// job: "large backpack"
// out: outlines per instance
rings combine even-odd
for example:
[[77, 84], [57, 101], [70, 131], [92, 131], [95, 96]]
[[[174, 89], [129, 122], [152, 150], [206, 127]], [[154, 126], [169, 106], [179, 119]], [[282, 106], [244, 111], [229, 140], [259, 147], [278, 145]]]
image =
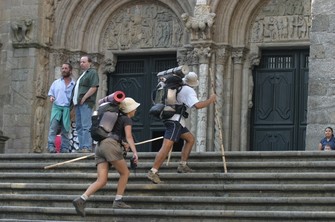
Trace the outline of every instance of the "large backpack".
[[[99, 142], [109, 137], [115, 136], [111, 133], [117, 120], [120, 115], [119, 104], [125, 97], [124, 93], [120, 91], [118, 91], [100, 100], [99, 103], [102, 102], [99, 106], [97, 111], [94, 111], [92, 117], [91, 116], [92, 124], [90, 130], [91, 135], [92, 139], [98, 142]], [[118, 140], [121, 138], [114, 138]]]
[[185, 113], [186, 107], [183, 105], [176, 105], [177, 101], [177, 95], [180, 91], [184, 85], [183, 81], [181, 77], [176, 75], [170, 75], [165, 78], [159, 82], [152, 94], [152, 101], [153, 105], [149, 111], [149, 114], [156, 118], [163, 120], [171, 118], [175, 113], [181, 114], [185, 116], [186, 112]]

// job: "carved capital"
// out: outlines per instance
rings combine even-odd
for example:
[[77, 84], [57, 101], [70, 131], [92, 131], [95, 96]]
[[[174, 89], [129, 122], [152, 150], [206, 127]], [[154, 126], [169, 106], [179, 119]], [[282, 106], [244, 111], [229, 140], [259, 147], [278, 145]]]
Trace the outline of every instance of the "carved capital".
[[243, 63], [244, 59], [245, 59], [246, 49], [243, 47], [237, 47], [232, 49], [232, 56], [234, 64], [239, 64]]
[[229, 56], [231, 50], [230, 47], [226, 46], [221, 46], [216, 49], [216, 64], [220, 64], [223, 65], [225, 64], [227, 59]]
[[216, 15], [215, 13], [210, 12], [210, 6], [202, 3], [203, 4], [196, 4], [194, 12], [194, 16], [191, 16], [187, 13], [182, 14], [181, 17], [185, 25], [186, 29], [186, 31], [191, 32], [191, 40], [207, 40], [212, 38], [211, 35], [213, 25], [215, 20], [214, 19]]
[[189, 63], [188, 64], [187, 53], [187, 49], [183, 48], [182, 49], [178, 49], [177, 52], [177, 61], [179, 66], [184, 65], [188, 65]]
[[207, 64], [209, 63], [209, 59], [211, 56], [211, 48], [209, 47], [197, 47], [199, 48], [194, 48], [194, 51], [193, 49], [195, 56], [197, 56], [199, 59], [199, 63], [202, 64]]

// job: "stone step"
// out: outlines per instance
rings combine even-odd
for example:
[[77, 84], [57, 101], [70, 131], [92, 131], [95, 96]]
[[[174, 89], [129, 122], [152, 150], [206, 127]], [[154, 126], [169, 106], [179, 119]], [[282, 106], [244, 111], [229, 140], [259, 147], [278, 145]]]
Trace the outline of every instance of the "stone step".
[[23, 207], [17, 206], [0, 206], [0, 217], [8, 219], [12, 218], [26, 220], [41, 220], [50, 221], [50, 217], [55, 221], [97, 221], [101, 222], [118, 221], [164, 221], [173, 222], [177, 221], [188, 222], [200, 221], [205, 222], [219, 221], [226, 220], [230, 222], [267, 221], [280, 221], [307, 221], [335, 221], [335, 211], [281, 211], [265, 210], [261, 211], [233, 210], [196, 210], [152, 209], [121, 209], [99, 208], [86, 208], [86, 217], [77, 216], [74, 209], [63, 207], [39, 207], [27, 206]]
[[[268, 172], [330, 172], [329, 168], [335, 168], [335, 161], [301, 161], [297, 162], [289, 161], [281, 161], [273, 162], [269, 161], [257, 162], [252, 162], [233, 162], [227, 163], [227, 168], [229, 173], [236, 173], [247, 172], [251, 173]], [[96, 172], [96, 167], [93, 159], [90, 161], [70, 163], [48, 169], [43, 169], [53, 164], [39, 163], [41, 162], [33, 163], [22, 163], [18, 164], [13, 162], [7, 163], [0, 163], [0, 173], [12, 172], [18, 173], [31, 172], [33, 171], [37, 173], [60, 172], [68, 173], [83, 172], [81, 171], [92, 173]], [[189, 161], [188, 165], [196, 172], [224, 172], [223, 163], [221, 162], [199, 162]], [[159, 172], [176, 172], [179, 162], [170, 162], [168, 166], [164, 162]], [[148, 161], [147, 162], [141, 161], [138, 165], [136, 172], [141, 173], [145, 173], [152, 167], [153, 163]], [[128, 167], [130, 165], [128, 160]]]
[[[126, 190], [126, 195], [149, 196], [201, 196], [242, 197], [335, 197], [335, 188], [334, 184], [281, 184], [275, 183], [277, 184], [128, 184]], [[71, 183], [67, 184], [61, 183], [51, 183], [0, 183], [0, 194], [36, 194], [55, 195], [59, 194], [66, 195], [81, 195], [87, 188], [91, 184], [81, 184]], [[111, 182], [99, 191], [99, 195], [111, 195], [115, 193], [117, 186], [116, 182], [111, 184]]]
[[[296, 210], [309, 211], [307, 210], [320, 211], [333, 211], [335, 204], [335, 197], [233, 197], [191, 196], [125, 196], [123, 201], [132, 206], [132, 209], [166, 209], [185, 210], [189, 209], [194, 210], [201, 210], [205, 209], [218, 210], [238, 210], [243, 206], [243, 210], [285, 210], [289, 211]], [[79, 196], [77, 195], [57, 195], [35, 194], [0, 194], [0, 206], [14, 206], [57, 207], [64, 207], [73, 208], [72, 200]], [[87, 203], [87, 207], [100, 208], [112, 208], [114, 197], [111, 195], [105, 196], [97, 194], [92, 196]]]
[[[252, 151], [236, 152], [230, 151], [225, 153], [225, 158], [227, 163], [234, 162], [260, 162], [267, 161], [271, 162], [286, 161], [333, 161], [335, 157], [335, 152], [306, 151]], [[30, 154], [24, 154], [20, 153], [16, 154], [0, 154], [0, 163], [19, 163], [23, 162], [26, 163], [30, 162], [35, 163], [46, 163], [46, 165], [64, 161], [93, 154], [94, 153], [84, 154], [77, 153], [61, 154], [51, 154], [47, 153], [37, 154], [36, 153]], [[190, 155], [190, 160], [196, 162], [222, 162], [222, 154], [219, 152], [205, 152], [207, 153], [192, 152]], [[153, 160], [157, 152], [140, 152], [139, 155], [140, 161], [144, 161], [148, 160], [153, 161]], [[171, 158], [171, 162], [178, 162], [180, 159], [180, 152], [172, 152]], [[79, 161], [81, 162], [94, 160], [94, 157], [92, 156], [87, 158]], [[132, 153], [128, 153], [128, 157], [130, 157]]]
[[[335, 183], [335, 173], [319, 173], [315, 172], [311, 173], [194, 173], [180, 174], [176, 172], [174, 173], [160, 173], [161, 180], [169, 184], [232, 184], [274, 184], [278, 183], [299, 184], [331, 184]], [[62, 173], [49, 172], [45, 173], [0, 173], [0, 182], [25, 183], [30, 182], [41, 183], [47, 181], [51, 183], [65, 183], [72, 184], [87, 183], [95, 181], [96, 177], [96, 173]], [[147, 173], [137, 173], [131, 173], [128, 184], [139, 183], [147, 184], [151, 183], [147, 178]], [[109, 181], [117, 181], [119, 177], [119, 173], [108, 173]]]

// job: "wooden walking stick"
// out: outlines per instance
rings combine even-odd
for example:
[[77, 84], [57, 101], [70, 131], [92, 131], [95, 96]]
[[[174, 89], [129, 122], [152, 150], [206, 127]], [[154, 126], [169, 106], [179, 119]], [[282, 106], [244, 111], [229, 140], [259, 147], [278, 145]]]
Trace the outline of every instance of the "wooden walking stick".
[[[225, 155], [223, 141], [222, 130], [220, 120], [218, 117], [218, 109], [216, 105], [216, 102], [214, 102], [215, 110], [215, 119], [216, 123], [218, 126], [219, 132], [219, 136], [221, 144], [221, 148], [222, 158], [223, 162], [224, 172], [227, 173], [227, 169]], [[209, 69], [211, 80], [212, 89], [213, 93], [215, 93], [214, 84], [214, 76], [212, 75], [211, 68], [209, 68]]]
[[[48, 169], [63, 165], [69, 163], [84, 159], [94, 156], [96, 154], [91, 154], [84, 156], [73, 159], [66, 161], [54, 164], [47, 166], [44, 167], [44, 169]], [[142, 141], [134, 144], [137, 145], [148, 143], [156, 140], [163, 139], [163, 136], [162, 136], [160, 137], [159, 137], [143, 141]]]

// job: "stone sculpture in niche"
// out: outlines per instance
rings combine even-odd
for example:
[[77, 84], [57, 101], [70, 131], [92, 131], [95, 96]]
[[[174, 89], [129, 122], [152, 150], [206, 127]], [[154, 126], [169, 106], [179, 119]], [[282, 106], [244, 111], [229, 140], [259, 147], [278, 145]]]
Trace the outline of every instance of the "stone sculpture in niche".
[[22, 20], [14, 21], [11, 25], [13, 32], [14, 41], [17, 42], [29, 42], [31, 39], [30, 35], [32, 27], [33, 22], [32, 19], [26, 19]]

